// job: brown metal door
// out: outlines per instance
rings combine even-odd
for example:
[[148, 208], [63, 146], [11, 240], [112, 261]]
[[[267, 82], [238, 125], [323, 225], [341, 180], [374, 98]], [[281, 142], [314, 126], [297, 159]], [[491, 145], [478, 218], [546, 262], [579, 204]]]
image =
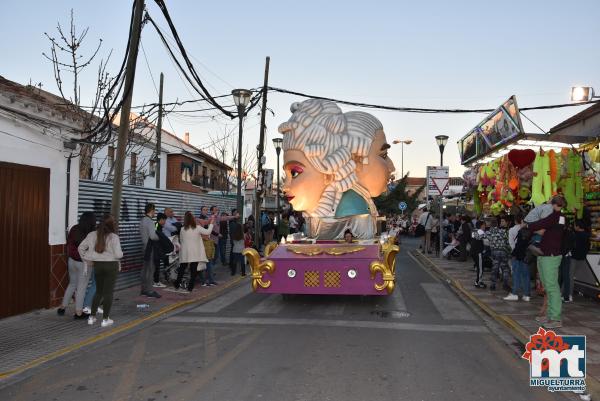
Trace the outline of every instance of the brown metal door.
[[48, 307], [49, 293], [50, 253], [48, 240], [49, 216], [49, 187], [50, 169], [0, 162], [0, 318], [14, 315], [40, 308]]

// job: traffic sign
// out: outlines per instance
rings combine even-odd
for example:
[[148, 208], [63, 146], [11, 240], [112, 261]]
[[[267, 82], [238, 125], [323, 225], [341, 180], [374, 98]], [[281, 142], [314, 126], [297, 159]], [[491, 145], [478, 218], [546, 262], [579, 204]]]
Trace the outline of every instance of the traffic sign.
[[450, 178], [432, 178], [432, 179], [434, 186], [434, 191], [438, 193], [437, 194], [441, 195], [445, 194], [443, 193], [448, 190]]
[[402, 211], [404, 211], [407, 207], [407, 206], [406, 202], [402, 201], [400, 203], [399, 201], [398, 208]]
[[[429, 199], [429, 196], [440, 195], [439, 187], [434, 184], [434, 179], [449, 179], [449, 167], [445, 166], [427, 166], [427, 182], [426, 191], [427, 199]], [[449, 195], [449, 186], [444, 182], [442, 186], [443, 192], [441, 195]]]

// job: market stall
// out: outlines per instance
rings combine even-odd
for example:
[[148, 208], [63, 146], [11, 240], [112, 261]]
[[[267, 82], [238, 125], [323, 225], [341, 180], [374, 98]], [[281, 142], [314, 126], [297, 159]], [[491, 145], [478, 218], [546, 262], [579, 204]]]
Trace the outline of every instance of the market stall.
[[[600, 177], [600, 151], [597, 146], [600, 127], [590, 130], [590, 124], [585, 125], [585, 120], [600, 114], [600, 105], [595, 105], [581, 113], [583, 117], [574, 116], [552, 129], [549, 134], [524, 134], [515, 97], [511, 98], [486, 118], [458, 142], [463, 165], [467, 167], [464, 177], [466, 196], [472, 199], [474, 212], [478, 215], [497, 216], [504, 213], [509, 214], [526, 213], [533, 207], [542, 204], [558, 194], [565, 197], [567, 205], [563, 213], [569, 221], [582, 220], [591, 231], [591, 250], [588, 257], [589, 269], [576, 272], [576, 281], [580, 291], [600, 298]], [[582, 121], [585, 126], [585, 132], [575, 126]]]

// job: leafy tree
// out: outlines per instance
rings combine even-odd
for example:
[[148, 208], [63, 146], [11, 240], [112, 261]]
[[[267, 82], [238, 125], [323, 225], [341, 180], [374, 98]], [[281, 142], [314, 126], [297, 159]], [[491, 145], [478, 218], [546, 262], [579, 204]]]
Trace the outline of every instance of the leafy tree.
[[406, 188], [408, 180], [408, 173], [399, 180], [395, 182], [395, 186], [392, 190], [385, 193], [374, 199], [375, 205], [381, 213], [392, 213], [397, 214], [401, 212], [397, 205], [402, 201], [406, 202], [407, 206], [405, 213], [416, 209], [419, 203], [418, 197], [424, 189], [426, 185], [423, 185], [416, 190], [413, 194], [408, 194]]

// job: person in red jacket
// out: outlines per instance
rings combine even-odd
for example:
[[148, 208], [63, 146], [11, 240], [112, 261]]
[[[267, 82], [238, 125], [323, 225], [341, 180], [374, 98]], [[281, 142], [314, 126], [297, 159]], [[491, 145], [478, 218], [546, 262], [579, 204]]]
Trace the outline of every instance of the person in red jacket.
[[529, 223], [528, 228], [533, 232], [538, 232], [543, 235], [540, 245], [543, 255], [537, 257], [537, 264], [539, 275], [546, 292], [547, 307], [545, 316], [543, 315], [536, 317], [536, 321], [543, 324], [546, 329], [553, 329], [562, 327], [561, 312], [562, 303], [560, 289], [558, 282], [558, 275], [562, 257], [562, 243], [564, 235], [565, 225], [565, 217], [561, 214], [561, 210], [566, 206], [566, 202], [564, 198], [560, 196], [555, 196], [551, 201], [553, 212], [548, 216], [533, 223]]

